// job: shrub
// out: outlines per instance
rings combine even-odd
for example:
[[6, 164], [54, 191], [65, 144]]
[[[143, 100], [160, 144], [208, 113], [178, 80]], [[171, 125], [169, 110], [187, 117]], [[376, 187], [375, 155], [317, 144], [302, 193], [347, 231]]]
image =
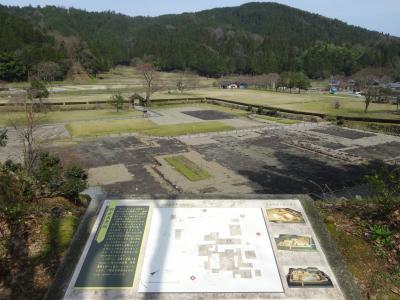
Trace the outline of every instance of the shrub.
[[34, 170], [33, 175], [34, 177], [41, 186], [46, 186], [51, 193], [56, 192], [59, 187], [62, 180], [61, 176], [62, 174], [62, 169], [59, 157], [56, 155], [49, 154], [48, 152], [44, 152], [39, 155], [38, 162]]
[[343, 117], [337, 117], [336, 119], [336, 123], [339, 127], [340, 126], [344, 125], [344, 121]]
[[375, 224], [371, 226], [370, 227], [370, 235], [371, 239], [378, 242], [383, 244], [386, 247], [391, 249], [392, 245], [394, 234], [387, 225], [383, 225]]
[[395, 167], [386, 165], [381, 162], [381, 165], [372, 175], [366, 176], [366, 180], [369, 185], [373, 188], [374, 192], [374, 197], [377, 203], [381, 205], [381, 213], [385, 215], [390, 214], [393, 208], [400, 206], [400, 166]]
[[273, 108], [275, 109], [268, 110], [265, 114], [269, 116], [278, 116], [278, 112], [277, 109]]
[[16, 172], [11, 171], [8, 167], [0, 164], [0, 214], [2, 214], [7, 218], [14, 221], [19, 221], [22, 215], [26, 212], [26, 207], [35, 199], [34, 190], [30, 178], [23, 175], [25, 172], [18, 172], [23, 169], [16, 169], [15, 168]]
[[14, 173], [16, 173], [22, 171], [22, 164], [18, 163], [14, 163], [13, 161], [9, 159], [2, 166], [3, 170], [8, 171]]
[[76, 200], [81, 192], [87, 188], [87, 180], [88, 176], [86, 172], [81, 168], [77, 166], [73, 166], [66, 169], [63, 174], [64, 180], [60, 189], [63, 196], [72, 200]]

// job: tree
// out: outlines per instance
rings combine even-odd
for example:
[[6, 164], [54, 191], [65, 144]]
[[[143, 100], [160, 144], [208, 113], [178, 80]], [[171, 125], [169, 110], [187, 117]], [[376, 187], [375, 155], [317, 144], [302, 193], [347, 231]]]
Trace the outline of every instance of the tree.
[[146, 97], [145, 98], [146, 102], [146, 106], [150, 106], [151, 102], [151, 95], [162, 88], [161, 84], [160, 77], [154, 64], [149, 63], [145, 63], [137, 66], [137, 70], [142, 74], [143, 78], [143, 83], [145, 90]]
[[196, 74], [194, 74], [188, 71], [183, 71], [185, 72], [179, 72], [179, 77], [178, 75], [176, 86], [179, 92], [180, 91], [182, 94], [184, 90], [194, 89], [197, 88], [198, 84], [198, 80]]
[[365, 114], [368, 110], [369, 106], [372, 101], [378, 97], [380, 92], [379, 93], [380, 88], [372, 85], [370, 86], [369, 86], [364, 90], [365, 104]]
[[46, 81], [48, 82], [57, 80], [62, 78], [62, 71], [60, 65], [56, 63], [51, 61], [46, 61], [48, 62], [40, 62], [36, 67], [37, 75], [40, 80]]
[[43, 111], [46, 112], [46, 110], [44, 106], [43, 105], [43, 100], [44, 98], [48, 98], [49, 94], [49, 92], [46, 86], [43, 82], [36, 79], [32, 79], [30, 83], [30, 86], [27, 91], [28, 98], [31, 100], [32, 104], [35, 104], [35, 100], [38, 99], [39, 101], [39, 111]]
[[118, 92], [112, 95], [110, 100], [110, 104], [116, 108], [117, 112], [118, 112], [123, 109], [123, 107], [125, 99], [121, 94], [122, 93]]
[[310, 82], [307, 76], [304, 74], [300, 72], [297, 73], [293, 72], [284, 72], [286, 73], [282, 73], [281, 77], [278, 82], [278, 86], [289, 88], [291, 94], [293, 88], [298, 88], [300, 93], [300, 89], [308, 89], [310, 86]]
[[0, 80], [13, 81], [18, 81], [25, 80], [27, 76], [27, 74], [26, 67], [18, 60], [13, 56], [6, 53], [0, 53]]
[[33, 169], [39, 153], [39, 143], [36, 137], [35, 132], [37, 129], [39, 120], [34, 110], [34, 106], [32, 102], [25, 102], [25, 123], [20, 127], [17, 126], [16, 123], [12, 122], [13, 126], [22, 145], [22, 151], [23, 159], [22, 157], [23, 164], [23, 168], [27, 176], [32, 175]]
[[292, 75], [293, 77], [294, 84], [298, 89], [299, 94], [301, 89], [306, 90], [307, 90], [311, 87], [311, 83], [309, 79], [305, 74], [301, 72], [297, 72]]

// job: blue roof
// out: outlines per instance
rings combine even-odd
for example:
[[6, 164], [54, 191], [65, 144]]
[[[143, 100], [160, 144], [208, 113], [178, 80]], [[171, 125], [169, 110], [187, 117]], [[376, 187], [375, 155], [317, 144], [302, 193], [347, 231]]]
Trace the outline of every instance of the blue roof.
[[388, 84], [388, 87], [394, 89], [400, 89], [400, 82], [396, 82]]

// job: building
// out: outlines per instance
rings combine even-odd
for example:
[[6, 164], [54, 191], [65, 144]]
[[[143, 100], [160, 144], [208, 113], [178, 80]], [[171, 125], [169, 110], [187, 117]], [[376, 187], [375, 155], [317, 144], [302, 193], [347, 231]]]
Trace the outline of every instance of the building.
[[400, 91], [400, 82], [396, 82], [392, 83], [389, 83], [387, 86], [387, 88], [389, 88], [396, 91]]

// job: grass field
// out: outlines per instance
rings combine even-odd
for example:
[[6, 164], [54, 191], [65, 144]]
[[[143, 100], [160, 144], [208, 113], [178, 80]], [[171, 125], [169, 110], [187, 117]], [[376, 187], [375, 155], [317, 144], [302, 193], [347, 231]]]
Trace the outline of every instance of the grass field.
[[139, 119], [125, 119], [123, 120], [97, 120], [77, 122], [73, 122], [67, 125], [67, 129], [73, 137], [84, 137], [99, 136], [111, 134], [125, 133], [132, 132], [136, 132], [139, 130], [154, 128], [155, 124], [149, 120]]
[[191, 181], [198, 181], [206, 179], [211, 177], [211, 175], [204, 169], [197, 165], [193, 162], [184, 156], [183, 155], [180, 155], [176, 156], [166, 157], [165, 160], [180, 173], [190, 180]]
[[[127, 110], [121, 111], [117, 113], [115, 109], [101, 109], [97, 110], [83, 110], [61, 111], [52, 111], [45, 114], [44, 113], [38, 114], [38, 124], [45, 124], [60, 123], [77, 121], [97, 119], [98, 120], [106, 119], [125, 118], [129, 118], [133, 117], [142, 116], [142, 113], [138, 111]], [[25, 120], [25, 112], [0, 112], [0, 127], [10, 126], [12, 124], [20, 125], [24, 124]]]
[[[279, 108], [293, 109], [298, 111], [324, 113], [335, 116], [336, 115], [379, 118], [400, 119], [400, 115], [392, 113], [396, 110], [396, 105], [384, 104], [378, 104], [372, 103], [367, 113], [364, 112], [364, 97], [359, 98], [343, 95], [317, 94], [310, 93], [292, 94], [250, 89], [242, 90], [237, 89], [227, 90], [212, 87], [215, 80], [197, 76], [198, 89], [193, 90], [187, 90], [182, 94], [176, 90], [176, 83], [179, 77], [178, 73], [159, 73], [159, 74], [162, 80], [163, 90], [153, 94], [152, 99], [165, 99], [195, 97], [211, 97], [240, 101], [244, 103], [251, 104], [267, 105]], [[92, 79], [84, 84], [74, 84], [70, 82], [58, 82], [51, 85], [61, 91], [51, 94], [48, 100], [51, 102], [79, 102], [109, 100], [112, 93], [118, 90], [126, 97], [130, 96], [133, 92], [143, 93], [142, 78], [140, 74], [134, 68], [128, 67], [118, 67], [105, 74], [100, 74], [96, 79]], [[9, 99], [2, 94], [0, 98], [0, 102], [7, 102]], [[314, 83], [317, 87], [327, 84], [323, 81]], [[335, 102], [340, 102], [340, 109], [335, 109]], [[16, 83], [13, 87], [20, 87], [24, 85], [23, 83]], [[14, 84], [8, 84], [9, 87]]]
[[79, 122], [73, 122], [67, 125], [67, 129], [73, 137], [87, 137], [102, 136], [110, 134], [114, 134], [134, 132], [152, 136], [177, 136], [181, 135], [201, 133], [223, 131], [232, 130], [236, 128], [226, 125], [218, 121], [202, 122], [172, 125], [158, 125], [146, 119], [134, 119], [128, 120], [99, 120]]
[[[323, 94], [311, 94], [305, 93], [301, 94], [279, 93], [267, 91], [249, 90], [226, 90], [213, 88], [215, 89], [200, 89], [193, 92], [193, 96], [202, 97], [212, 97], [238, 101], [249, 104], [265, 105], [308, 112], [326, 113], [332, 115], [357, 116], [383, 118], [400, 119], [400, 114], [394, 114], [397, 106], [388, 104], [381, 104], [371, 103], [367, 113], [364, 112], [365, 106], [363, 98]], [[340, 110], [334, 107], [336, 102], [340, 102]]]

